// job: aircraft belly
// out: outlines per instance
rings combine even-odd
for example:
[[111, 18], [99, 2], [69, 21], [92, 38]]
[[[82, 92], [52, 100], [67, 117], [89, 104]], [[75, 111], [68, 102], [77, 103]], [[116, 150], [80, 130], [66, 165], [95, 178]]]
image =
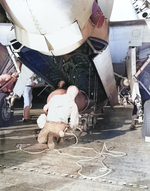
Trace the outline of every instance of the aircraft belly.
[[47, 34], [55, 32], [59, 30], [64, 27], [66, 27], [73, 23], [73, 22], [78, 21], [78, 23], [81, 29], [83, 28], [86, 22], [92, 13], [92, 7], [94, 0], [81, 0], [83, 1], [77, 0], [71, 0], [73, 1], [64, 0], [58, 1], [54, 0], [48, 1], [50, 0], [32, 0], [28, 1], [20, 0], [12, 0], [14, 1], [8, 0], [1, 0], [1, 3], [13, 21], [17, 26], [29, 32], [39, 34]]
[[73, 24], [68, 27], [64, 28], [56, 33], [44, 35], [41, 35], [30, 33], [29, 32], [22, 29], [17, 26], [15, 26], [15, 31], [18, 41], [25, 45], [25, 46], [35, 50], [39, 51], [44, 54], [49, 55], [56, 55], [54, 56], [63, 55], [73, 51], [83, 44], [83, 43], [91, 34], [94, 28], [94, 27], [89, 20], [85, 23], [85, 24], [84, 28], [80, 31], [78, 24], [75, 21]]
[[82, 40], [82, 35], [78, 25], [77, 22], [75, 22], [69, 26], [62, 29], [52, 34], [46, 34], [45, 36], [46, 38], [51, 44], [54, 49], [57, 50], [64, 48], [66, 48], [66, 47], [71, 45], [81, 40]]
[[109, 99], [111, 106], [113, 106], [117, 103], [118, 95], [116, 86], [116, 82], [114, 77], [114, 73], [113, 70], [111, 57], [109, 49], [109, 47], [108, 45], [105, 51], [104, 51], [96, 57], [95, 57], [93, 61], [95, 65], [100, 78], [104, 87], [106, 93]]
[[48, 48], [47, 44], [43, 35], [36, 34], [30, 33], [27, 31], [23, 29], [22, 29], [16, 25], [15, 26], [15, 32], [17, 40], [22, 44], [26, 46], [31, 48], [32, 49], [40, 51], [42, 50], [46, 52], [50, 51], [48, 49]]
[[61, 0], [57, 1], [51, 0], [38, 0], [40, 1], [32, 0], [26, 0], [28, 1], [20, 0], [14, 0], [13, 2], [10, 0], [1, 0], [1, 3], [4, 9], [7, 13], [9, 20], [14, 24], [15, 28], [15, 36], [18, 41], [23, 45], [27, 47], [38, 51], [44, 54], [49, 55], [53, 55], [57, 56], [67, 54], [73, 51], [83, 44], [88, 37], [91, 36], [93, 31], [98, 35], [97, 31], [94, 31], [94, 28], [103, 28], [104, 32], [106, 31], [106, 35], [102, 35], [107, 41], [108, 31], [108, 22], [105, 22], [105, 27], [103, 27], [105, 18], [100, 8], [97, 3], [93, 0], [71, 0], [73, 1], [65, 0]]
[[45, 53], [49, 55], [52, 55], [51, 51], [54, 51], [54, 55], [55, 54], [55, 50], [57, 55], [61, 53], [59, 53], [60, 50], [62, 54], [62, 49], [64, 49], [63, 54], [67, 52], [65, 51], [67, 47], [72, 47], [77, 48], [77, 46], [72, 46], [81, 40], [82, 40], [82, 35], [77, 23], [76, 22], [74, 23], [68, 27], [61, 30], [55, 33], [51, 34], [44, 35], [34, 34], [29, 32], [22, 29], [17, 26], [15, 26], [15, 31], [17, 39], [20, 42], [26, 46], [32, 49]]

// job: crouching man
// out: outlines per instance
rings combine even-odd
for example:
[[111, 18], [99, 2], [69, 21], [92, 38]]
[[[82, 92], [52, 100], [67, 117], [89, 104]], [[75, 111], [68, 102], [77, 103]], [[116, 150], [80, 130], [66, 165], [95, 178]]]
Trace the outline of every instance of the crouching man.
[[[45, 125], [43, 129], [40, 132], [38, 136], [38, 142], [42, 144], [43, 144], [47, 143], [50, 150], [54, 149], [55, 145], [53, 141], [53, 137], [58, 137], [56, 138], [63, 137], [64, 137], [64, 132], [67, 126], [68, 126], [68, 121], [70, 126], [70, 127], [73, 131], [76, 129], [79, 122], [79, 115], [77, 106], [75, 102], [75, 98], [77, 95], [79, 91], [77, 87], [75, 86], [69, 86], [66, 92], [66, 94], [60, 95], [54, 95], [50, 100], [44, 107], [45, 114], [47, 111], [47, 116]], [[70, 123], [69, 120], [70, 118]]]

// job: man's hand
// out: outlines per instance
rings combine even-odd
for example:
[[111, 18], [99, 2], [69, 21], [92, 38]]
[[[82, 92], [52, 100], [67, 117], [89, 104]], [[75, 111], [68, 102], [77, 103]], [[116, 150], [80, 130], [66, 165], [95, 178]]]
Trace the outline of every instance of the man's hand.
[[69, 128], [73, 133], [77, 128], [77, 126], [70, 126], [69, 124]]
[[48, 114], [47, 113], [48, 109], [48, 104], [44, 105], [43, 109], [44, 113]]

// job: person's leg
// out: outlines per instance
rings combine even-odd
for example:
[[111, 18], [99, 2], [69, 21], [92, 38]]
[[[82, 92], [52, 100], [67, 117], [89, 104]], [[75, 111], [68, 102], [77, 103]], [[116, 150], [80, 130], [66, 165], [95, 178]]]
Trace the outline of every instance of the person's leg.
[[51, 150], [53, 150], [55, 146], [55, 142], [54, 144], [53, 139], [54, 137], [58, 138], [56, 139], [59, 140], [57, 143], [59, 142], [60, 143], [64, 142], [64, 134], [65, 136], [64, 132], [67, 125], [68, 124], [61, 123], [63, 124], [56, 123], [55, 127], [51, 130], [53, 131], [49, 133], [48, 136], [48, 148]]
[[30, 119], [30, 109], [32, 105], [32, 88], [30, 87], [25, 87], [23, 96], [24, 98], [24, 120], [26, 120]]
[[49, 131], [50, 126], [49, 128], [49, 126], [53, 125], [51, 124], [47, 122], [46, 122], [43, 128], [40, 132], [38, 136], [38, 142], [42, 144], [48, 143], [47, 142], [47, 138]]
[[24, 109], [24, 120], [26, 120], [30, 119], [30, 106], [26, 106]]
[[136, 129], [136, 123], [137, 115], [132, 115], [132, 121], [130, 129], [131, 127], [131, 130]]
[[137, 107], [134, 102], [134, 106], [132, 114], [132, 121], [130, 129], [132, 130], [136, 129], [136, 125], [135, 127], [136, 124], [137, 114]]
[[51, 150], [53, 150], [55, 146], [55, 144], [53, 140], [54, 137], [52, 133], [49, 133], [48, 136], [48, 148]]
[[46, 143], [47, 141], [47, 137], [49, 133], [55, 137], [64, 137], [64, 131], [67, 125], [68, 124], [62, 123], [52, 123], [46, 122], [45, 126], [44, 127], [40, 132], [38, 136], [38, 142], [41, 143]]

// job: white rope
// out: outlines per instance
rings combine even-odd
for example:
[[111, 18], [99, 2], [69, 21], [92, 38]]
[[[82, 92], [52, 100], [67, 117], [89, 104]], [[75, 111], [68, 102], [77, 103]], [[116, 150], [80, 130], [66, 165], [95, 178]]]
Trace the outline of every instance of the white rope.
[[40, 154], [46, 151], [46, 150], [50, 150], [48, 149], [47, 149], [40, 151], [36, 152], [32, 152], [24, 150], [21, 148], [19, 149], [27, 153], [32, 154], [36, 154], [34, 155], [39, 154]]
[[[72, 146], [69, 147], [78, 149], [81, 148], [85, 150], [93, 150], [96, 154], [97, 155], [93, 157], [77, 156], [76, 156], [66, 153], [59, 152], [63, 150], [59, 150], [53, 149], [56, 151], [60, 154], [63, 155], [70, 156], [76, 158], [82, 157], [85, 159], [78, 160], [76, 163], [80, 168], [78, 172], [78, 174], [84, 178], [91, 179], [95, 179], [103, 177], [107, 175], [113, 171], [107, 167], [104, 163], [103, 161], [106, 159], [106, 155], [109, 155], [115, 157], [121, 157], [126, 156], [126, 153], [122, 152], [113, 151], [109, 151], [106, 146], [105, 142], [104, 141], [103, 147], [101, 152], [97, 152], [95, 149], [91, 148], [79, 147], [75, 147], [78, 143], [78, 139], [76, 135], [73, 133], [65, 133], [69, 135], [69, 134], [73, 135], [76, 139], [75, 145], [74, 143]], [[82, 162], [86, 162], [91, 161], [95, 159], [100, 159], [98, 158], [102, 157], [101, 162], [101, 163], [103, 167], [104, 168], [99, 168], [100, 173], [101, 172], [106, 172], [103, 174], [98, 176], [92, 177], [83, 175], [81, 172], [83, 168], [81, 164], [79, 163]], [[107, 151], [104, 151], [105, 150]]]
[[[75, 137], [76, 141], [73, 145], [70, 146], [71, 148], [76, 149], [92, 150], [97, 155], [93, 157], [77, 156], [76, 156], [66, 153], [62, 153], [62, 149], [56, 150], [58, 149], [54, 149], [54, 151], [56, 151], [61, 155], [70, 156], [76, 158], [84, 158], [79, 160], [75, 163], [81, 168], [78, 170], [78, 174], [84, 178], [89, 179], [95, 179], [103, 177], [111, 173], [113, 171], [107, 167], [104, 163], [103, 161], [106, 159], [106, 155], [109, 155], [115, 157], [121, 157], [126, 156], [126, 153], [122, 152], [113, 151], [109, 151], [106, 146], [105, 142], [104, 141], [103, 147], [101, 151], [102, 152], [97, 152], [96, 150], [92, 148], [79, 147], [75, 146], [78, 144], [78, 140], [77, 136], [73, 133], [65, 133], [68, 135], [73, 135]], [[104, 172], [104, 174], [98, 176], [94, 176], [92, 177], [84, 175], [81, 173], [83, 168], [81, 164], [79, 163], [84, 162], [86, 162], [91, 161], [95, 159], [99, 159], [101, 156], [102, 160], [101, 158], [101, 163], [103, 167], [104, 168], [99, 168], [100, 173], [101, 172]], [[24, 147], [31, 145], [29, 144], [18, 144], [16, 147], [19, 149], [8, 151], [0, 152], [0, 154], [2, 154], [17, 151], [21, 150], [27, 153], [32, 154], [39, 154], [45, 152], [45, 150], [49, 150], [50, 149], [46, 149], [38, 152], [32, 152], [23, 150]]]
[[2, 151], [1, 150], [0, 155], [3, 154], [5, 154], [13, 152], [20, 151], [20, 150], [27, 153], [32, 154], [39, 154], [45, 152], [46, 150], [50, 150], [48, 149], [47, 149], [40, 151], [36, 152], [32, 152], [24, 150], [22, 149], [25, 148], [28, 146], [30, 146], [30, 144], [18, 144], [16, 145], [17, 149], [13, 150], [6, 151]]
[[26, 147], [31, 145], [29, 144], [25, 144], [27, 145], [22, 144], [18, 144], [18, 146], [16, 146], [20, 149], [18, 150], [22, 150], [24, 152], [31, 154], [36, 154], [34, 155], [39, 154], [40, 154], [46, 151], [46, 150], [50, 150], [48, 148], [41, 151], [34, 152], [23, 150], [23, 148], [27, 148]]
[[19, 149], [15, 149], [15, 150], [3, 151], [0, 152], [0, 156], [2, 154], [5, 154], [13, 152], [19, 151]]

